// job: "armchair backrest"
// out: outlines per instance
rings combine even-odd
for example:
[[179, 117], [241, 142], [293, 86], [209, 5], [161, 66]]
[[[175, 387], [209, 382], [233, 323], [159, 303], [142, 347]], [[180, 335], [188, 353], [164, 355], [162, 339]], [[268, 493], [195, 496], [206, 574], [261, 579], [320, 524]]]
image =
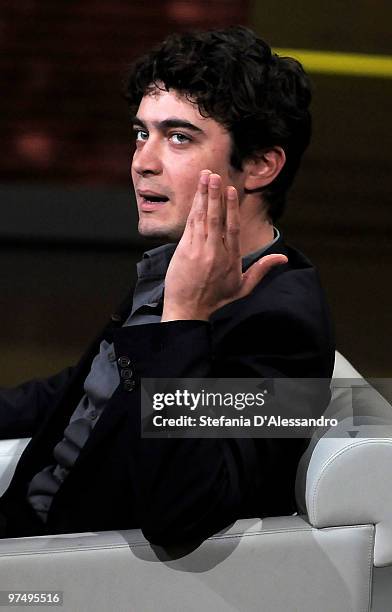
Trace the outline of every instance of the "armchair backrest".
[[0, 496], [5, 492], [11, 480], [17, 464], [22, 453], [30, 440], [29, 438], [22, 439], [0, 440]]

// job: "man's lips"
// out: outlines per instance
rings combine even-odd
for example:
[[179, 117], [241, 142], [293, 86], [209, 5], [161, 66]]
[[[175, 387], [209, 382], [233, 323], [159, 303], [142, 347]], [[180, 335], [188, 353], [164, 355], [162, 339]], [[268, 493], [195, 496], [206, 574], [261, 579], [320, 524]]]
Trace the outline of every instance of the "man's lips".
[[149, 190], [136, 190], [139, 197], [139, 206], [140, 210], [145, 211], [149, 211], [158, 209], [169, 201], [169, 197], [164, 194], [156, 192]]
[[169, 200], [168, 196], [164, 193], [157, 192], [152, 190], [142, 190], [138, 189], [137, 192], [141, 197], [147, 200], [155, 200], [159, 199], [164, 200]]
[[163, 206], [168, 203], [166, 202], [150, 202], [146, 200], [142, 199], [141, 198], [139, 205], [139, 210], [143, 212], [152, 211], [162, 209], [162, 205]]

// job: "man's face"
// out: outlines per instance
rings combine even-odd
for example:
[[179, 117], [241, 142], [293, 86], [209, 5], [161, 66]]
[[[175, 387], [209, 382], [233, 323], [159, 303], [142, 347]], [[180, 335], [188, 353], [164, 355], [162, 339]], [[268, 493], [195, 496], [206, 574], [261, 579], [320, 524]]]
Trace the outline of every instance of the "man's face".
[[201, 170], [206, 169], [221, 175], [223, 186], [232, 185], [238, 186], [241, 173], [234, 171], [230, 166], [231, 139], [228, 131], [214, 119], [201, 117], [197, 107], [173, 90], [167, 91], [154, 90], [152, 94], [146, 95], [141, 102], [134, 123], [134, 129], [136, 133], [136, 149], [133, 157], [131, 169], [139, 215], [139, 233], [144, 236], [176, 242], [181, 238], [196, 191]]

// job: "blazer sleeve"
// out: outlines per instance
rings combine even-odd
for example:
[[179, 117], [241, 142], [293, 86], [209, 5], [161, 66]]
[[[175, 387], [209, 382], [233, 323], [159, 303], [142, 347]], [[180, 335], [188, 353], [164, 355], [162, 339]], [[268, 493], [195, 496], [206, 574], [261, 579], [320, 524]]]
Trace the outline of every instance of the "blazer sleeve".
[[63, 394], [70, 380], [74, 368], [70, 367], [47, 379], [40, 379], [28, 381], [14, 388], [0, 388], [0, 439], [30, 437], [34, 435], [47, 417], [54, 409], [58, 401]]

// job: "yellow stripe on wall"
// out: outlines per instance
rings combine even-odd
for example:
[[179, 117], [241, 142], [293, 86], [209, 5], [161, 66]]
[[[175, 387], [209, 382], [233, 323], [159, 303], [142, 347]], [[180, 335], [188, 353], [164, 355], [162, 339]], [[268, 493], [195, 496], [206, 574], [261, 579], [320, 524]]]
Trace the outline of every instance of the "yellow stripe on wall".
[[319, 73], [348, 75], [361, 77], [392, 78], [392, 56], [359, 54], [319, 51], [315, 51], [303, 49], [295, 49], [275, 48], [272, 50], [281, 56], [290, 56], [298, 59], [309, 72]]

